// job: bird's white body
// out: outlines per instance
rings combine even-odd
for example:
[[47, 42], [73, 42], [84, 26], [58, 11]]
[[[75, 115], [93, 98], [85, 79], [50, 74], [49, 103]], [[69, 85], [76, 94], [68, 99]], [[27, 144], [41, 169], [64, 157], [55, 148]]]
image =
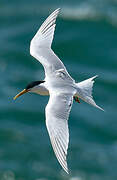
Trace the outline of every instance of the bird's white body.
[[66, 159], [69, 140], [68, 119], [69, 115], [72, 105], [73, 101], [73, 97], [76, 96], [98, 108], [101, 109], [99, 106], [97, 106], [92, 97], [92, 88], [94, 80], [95, 77], [89, 79], [79, 83], [75, 83], [75, 82], [69, 74], [61, 60], [60, 60], [52, 50], [51, 47], [52, 42], [55, 28], [55, 24], [56, 18], [59, 12], [59, 9], [56, 9], [44, 22], [32, 40], [30, 46], [30, 54], [34, 57], [43, 65], [45, 72], [45, 77], [44, 82], [30, 89], [30, 92], [33, 92], [42, 95], [50, 95], [49, 101], [46, 107], [45, 114], [46, 112], [46, 123], [47, 129], [49, 134], [53, 149], [58, 160], [61, 165], [66, 172], [68, 173], [67, 161]]

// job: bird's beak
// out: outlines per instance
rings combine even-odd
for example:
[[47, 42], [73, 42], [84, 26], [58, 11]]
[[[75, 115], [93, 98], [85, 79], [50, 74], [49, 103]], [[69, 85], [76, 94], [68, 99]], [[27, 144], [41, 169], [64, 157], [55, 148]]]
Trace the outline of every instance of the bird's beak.
[[25, 89], [23, 90], [12, 99], [17, 100], [15, 99], [22, 95], [28, 92], [28, 91], [29, 90]]

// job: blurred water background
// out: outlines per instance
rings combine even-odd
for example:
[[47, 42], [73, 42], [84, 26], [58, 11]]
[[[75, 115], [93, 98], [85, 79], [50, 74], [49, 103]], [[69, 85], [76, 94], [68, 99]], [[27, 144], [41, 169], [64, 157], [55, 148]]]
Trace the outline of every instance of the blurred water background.
[[[117, 180], [117, 91], [117, 0], [65, 0], [47, 0], [23, 0], [17, 1], [1, 0], [0, 3], [0, 180]], [[69, 176], [62, 170], [55, 157], [51, 146], [45, 124], [45, 117], [44, 110], [48, 101], [48, 97], [43, 97], [33, 94], [27, 94], [13, 102], [13, 97], [29, 83], [34, 80], [43, 80], [44, 76], [43, 68], [29, 53], [29, 47], [30, 41], [38, 29], [41, 24], [50, 13], [60, 6], [61, 11], [57, 21], [55, 36], [53, 44], [53, 48], [56, 53], [63, 61], [72, 77], [77, 81], [81, 81], [95, 75], [99, 75], [95, 84], [93, 94], [98, 105], [104, 108], [105, 113], [83, 102], [80, 105], [74, 102], [69, 120], [70, 136], [70, 141], [68, 153], [68, 163], [71, 173]]]

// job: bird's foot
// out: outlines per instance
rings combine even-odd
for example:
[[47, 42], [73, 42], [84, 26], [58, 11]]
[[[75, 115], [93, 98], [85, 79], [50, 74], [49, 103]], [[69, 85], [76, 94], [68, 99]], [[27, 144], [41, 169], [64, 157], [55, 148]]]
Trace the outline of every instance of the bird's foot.
[[78, 97], [76, 96], [74, 96], [74, 100], [79, 103], [80, 103], [80, 101]]

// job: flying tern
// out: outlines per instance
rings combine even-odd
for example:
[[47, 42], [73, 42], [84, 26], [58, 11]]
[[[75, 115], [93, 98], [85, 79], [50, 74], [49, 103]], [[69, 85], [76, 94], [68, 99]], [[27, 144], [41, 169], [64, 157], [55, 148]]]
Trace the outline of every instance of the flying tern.
[[68, 121], [70, 111], [73, 103], [73, 98], [76, 102], [80, 102], [79, 99], [81, 99], [90, 104], [102, 110], [104, 110], [97, 105], [93, 99], [92, 94], [92, 89], [94, 80], [97, 76], [92, 77], [88, 79], [78, 83], [76, 83], [74, 79], [70, 76], [61, 60], [56, 55], [51, 48], [51, 46], [53, 39], [56, 24], [55, 24], [57, 16], [60, 10], [60, 7], [50, 14], [50, 15], [44, 22], [39, 29], [36, 34], [31, 41], [30, 46], [30, 54], [34, 57], [43, 65], [45, 72], [45, 79], [42, 81], [34, 81], [27, 85], [25, 89], [15, 96], [14, 99], [18, 98], [20, 96], [25, 93], [29, 92], [36, 93], [42, 95], [49, 95], [49, 101], [45, 109], [46, 119], [46, 124], [52, 146], [55, 154], [60, 164], [65, 171], [69, 173], [67, 162], [67, 152], [69, 140], [69, 136]]

